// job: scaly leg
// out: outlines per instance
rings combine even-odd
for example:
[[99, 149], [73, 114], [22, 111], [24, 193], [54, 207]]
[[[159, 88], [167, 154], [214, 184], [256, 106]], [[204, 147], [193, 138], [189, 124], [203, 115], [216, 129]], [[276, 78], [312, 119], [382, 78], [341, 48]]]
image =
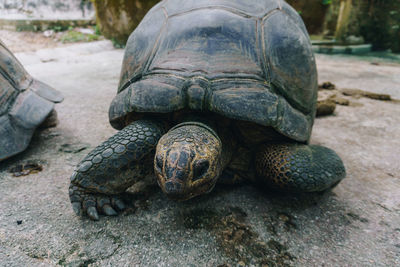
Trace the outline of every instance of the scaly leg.
[[332, 150], [323, 146], [284, 143], [286, 144], [274, 144], [266, 145], [256, 156], [256, 170], [261, 181], [271, 186], [285, 191], [298, 192], [314, 192], [323, 191], [332, 187], [339, 183], [346, 175], [344, 166], [338, 155]]
[[99, 220], [98, 212], [102, 212], [106, 215], [117, 215], [114, 209], [123, 210], [125, 206], [118, 195], [151, 172], [153, 172], [153, 162], [155, 149], [159, 139], [166, 132], [161, 124], [156, 122], [145, 120], [141, 120], [132, 123], [100, 145], [91, 152], [79, 163], [71, 177], [71, 182], [69, 190], [69, 194], [73, 209], [77, 215], [81, 215], [82, 212], [87, 214], [92, 220]]

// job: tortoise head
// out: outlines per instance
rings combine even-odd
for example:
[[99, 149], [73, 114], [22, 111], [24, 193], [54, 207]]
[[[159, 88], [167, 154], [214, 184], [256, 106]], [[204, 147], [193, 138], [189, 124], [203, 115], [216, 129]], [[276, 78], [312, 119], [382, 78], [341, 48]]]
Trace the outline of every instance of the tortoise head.
[[210, 192], [213, 188], [222, 170], [221, 165], [221, 161], [222, 143], [215, 131], [206, 125], [198, 122], [187, 122], [178, 125], [173, 128], [160, 139], [158, 143], [154, 161], [154, 167], [158, 183], [163, 191], [170, 198], [176, 200], [186, 200], [201, 194]]

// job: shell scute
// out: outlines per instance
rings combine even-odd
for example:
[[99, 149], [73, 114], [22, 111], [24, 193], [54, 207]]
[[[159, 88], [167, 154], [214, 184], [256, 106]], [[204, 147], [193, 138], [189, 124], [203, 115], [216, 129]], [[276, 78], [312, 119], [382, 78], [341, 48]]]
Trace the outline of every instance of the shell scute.
[[54, 104], [62, 101], [64, 96], [46, 84], [32, 78], [26, 71], [22, 65], [0, 40], [0, 161], [12, 156], [23, 151], [28, 146], [34, 131], [46, 118], [54, 108]]
[[170, 0], [163, 1], [148, 13], [144, 20], [132, 34], [128, 41], [119, 90], [111, 105], [109, 114], [111, 124], [118, 129], [125, 127], [126, 116], [149, 113], [171, 113], [182, 110], [190, 110], [212, 112], [236, 120], [241, 120], [274, 127], [278, 132], [296, 141], [307, 142], [310, 136], [315, 114], [317, 90], [317, 74], [314, 57], [308, 35], [300, 16], [282, 0], [260, 0], [256, 1], [234, 0], [194, 1]]

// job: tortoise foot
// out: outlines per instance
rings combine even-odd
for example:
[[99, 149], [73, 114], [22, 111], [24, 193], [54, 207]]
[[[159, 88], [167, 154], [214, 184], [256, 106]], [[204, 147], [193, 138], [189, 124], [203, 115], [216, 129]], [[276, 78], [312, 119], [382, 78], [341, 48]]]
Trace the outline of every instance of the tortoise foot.
[[81, 216], [85, 214], [92, 220], [99, 221], [99, 214], [103, 214], [107, 216], [114, 216], [118, 215], [117, 211], [122, 211], [125, 209], [125, 205], [118, 195], [108, 195], [96, 193], [91, 193], [80, 187], [75, 185], [71, 184], [69, 190], [69, 194], [72, 207], [76, 215]]
[[155, 147], [164, 130], [159, 123], [150, 121], [135, 121], [97, 147], [92, 151], [79, 163], [71, 177], [71, 183], [69, 189], [70, 199], [74, 210], [77, 215], [86, 214], [93, 220], [99, 220], [98, 214], [102, 213], [109, 216], [117, 215], [116, 210], [122, 210], [126, 207], [118, 196], [131, 186], [143, 180], [152, 172], [154, 159], [154, 153]]
[[268, 185], [281, 190], [301, 193], [308, 192], [321, 192], [334, 187], [345, 177], [346, 173], [343, 163], [337, 154], [332, 150], [325, 147], [314, 145], [292, 144], [288, 143], [286, 144], [274, 144], [268, 145], [258, 153], [256, 165], [258, 174], [261, 180]]

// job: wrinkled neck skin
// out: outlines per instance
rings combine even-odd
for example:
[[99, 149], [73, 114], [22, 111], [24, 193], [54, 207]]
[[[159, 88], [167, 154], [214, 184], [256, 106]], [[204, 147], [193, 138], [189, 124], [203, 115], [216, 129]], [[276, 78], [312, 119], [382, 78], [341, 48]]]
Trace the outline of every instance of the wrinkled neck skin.
[[214, 187], [218, 178], [223, 170], [224, 161], [222, 159], [222, 143], [216, 131], [211, 127], [212, 123], [208, 123], [203, 120], [199, 120], [191, 119], [177, 125], [172, 128], [159, 140], [156, 151], [154, 162], [154, 168], [158, 183], [165, 194], [172, 199], [182, 201], [210, 192]]

